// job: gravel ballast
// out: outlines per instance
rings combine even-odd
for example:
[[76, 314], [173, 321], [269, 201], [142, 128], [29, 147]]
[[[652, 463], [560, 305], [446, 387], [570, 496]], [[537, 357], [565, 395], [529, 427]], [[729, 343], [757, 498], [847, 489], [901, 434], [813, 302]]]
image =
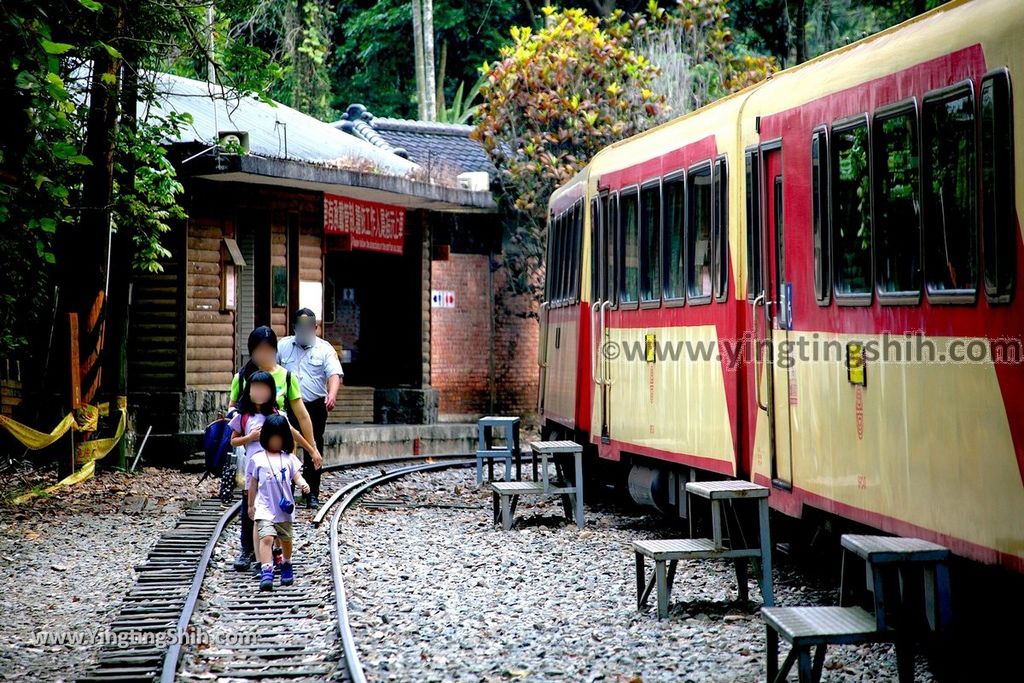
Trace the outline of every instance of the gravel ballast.
[[[756, 681], [765, 678], [765, 637], [756, 582], [750, 581], [751, 603], [736, 602], [735, 573], [730, 563], [707, 561], [680, 562], [668, 620], [658, 621], [652, 598], [647, 612], [637, 612], [632, 540], [671, 537], [660, 519], [587, 506], [587, 527], [581, 531], [561, 520], [560, 504], [529, 497], [520, 500], [516, 528], [506, 533], [492, 527], [489, 492], [475, 488], [472, 470], [453, 470], [441, 474], [415, 475], [372, 492], [369, 506], [350, 511], [342, 522], [344, 572], [354, 633], [369, 681], [490, 681], [494, 680], [637, 681]], [[896, 660], [891, 645], [829, 648], [823, 681], [896, 680]], [[776, 570], [775, 585], [777, 605], [834, 604], [835, 592], [803, 587], [803, 580], [791, 567]], [[931, 680], [923, 660], [919, 658], [916, 681]], [[388, 500], [414, 502], [412, 508], [387, 505]]]

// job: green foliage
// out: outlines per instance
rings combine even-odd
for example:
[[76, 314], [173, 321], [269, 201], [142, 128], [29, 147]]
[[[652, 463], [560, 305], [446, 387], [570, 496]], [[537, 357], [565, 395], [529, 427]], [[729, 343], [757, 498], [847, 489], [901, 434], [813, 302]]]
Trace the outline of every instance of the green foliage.
[[[168, 252], [162, 240], [172, 222], [185, 217], [176, 199], [182, 190], [162, 143], [188, 121], [179, 116], [142, 118], [136, 128], [117, 124], [110, 133], [113, 144], [91, 159], [87, 152], [90, 73], [88, 63], [102, 57], [125, 63], [125, 69], [140, 75], [139, 112], [147, 112], [156, 94], [143, 75], [172, 64], [181, 69], [206, 67], [205, 4], [197, 2], [165, 3], [159, 0], [38, 0], [11, 0], [0, 18], [0, 37], [6, 49], [0, 64], [0, 89], [10, 95], [5, 102], [6, 124], [0, 151], [0, 357], [21, 357], [34, 343], [45, 342], [53, 314], [55, 281], [81, 254], [69, 253], [64, 243], [83, 228], [83, 189], [91, 172], [107, 168], [107, 153], [113, 155], [113, 192], [109, 206], [112, 228], [131, 234], [131, 267], [154, 272]], [[219, 39], [223, 81], [244, 91], [265, 92], [267, 79], [277, 72], [267, 56], [227, 36]], [[121, 101], [123, 84], [117, 75], [107, 73], [103, 81], [115, 103]], [[227, 0], [217, 3], [241, 12], [260, 4], [258, 0]], [[95, 264], [98, 273], [106, 264]]]
[[[411, 5], [407, 0], [341, 0], [336, 3], [334, 46], [331, 62], [333, 106], [342, 111], [352, 102], [364, 103], [376, 116], [417, 117]], [[445, 86], [445, 99], [451, 102], [460, 83], [474, 83], [479, 76], [479, 65], [492, 58], [508, 40], [508, 26], [515, 23], [530, 24], [535, 20], [526, 10], [525, 4], [512, 0], [451, 0], [434, 4], [435, 45], [448, 44]]]
[[166, 117], [153, 116], [139, 124], [138, 129], [134, 132], [122, 127], [119, 131], [115, 161], [115, 179], [125, 176], [125, 163], [129, 162], [134, 165], [133, 187], [123, 187], [115, 180], [112, 218], [113, 228], [118, 231], [125, 230], [130, 232], [134, 250], [132, 267], [139, 271], [159, 272], [163, 270], [160, 261], [172, 255], [162, 244], [161, 237], [172, 228], [167, 221], [185, 219], [186, 215], [176, 198], [184, 190], [169, 159], [162, 141], [179, 133], [181, 127], [191, 123], [191, 116], [172, 113]]
[[617, 140], [642, 130], [657, 120], [664, 100], [648, 88], [658, 69], [631, 48], [631, 29], [618, 12], [603, 21], [577, 9], [559, 10], [545, 6], [546, 27], [535, 32], [529, 27], [513, 27], [510, 32], [512, 43], [501, 50], [499, 61], [482, 67], [488, 81], [482, 87], [481, 121], [476, 133], [498, 167], [506, 198], [516, 210], [505, 248], [514, 290], [539, 292], [546, 232], [546, 203], [552, 191], [575, 175], [598, 150]]
[[[243, 93], [256, 95], [264, 102], [278, 101], [317, 117], [328, 118], [331, 114], [329, 95], [329, 59], [333, 4], [322, 0], [301, 0], [285, 2], [263, 2], [259, 0], [219, 0], [214, 4], [213, 49], [217, 80]], [[179, 75], [208, 81], [208, 55], [203, 50], [171, 54], [163, 69]], [[197, 2], [189, 12], [205, 38], [207, 27], [207, 5]]]
[[725, 0], [677, 0], [667, 9], [650, 0], [644, 13], [627, 15], [614, 8], [601, 20], [579, 9], [544, 8], [545, 28], [513, 27], [510, 32], [513, 43], [500, 51], [500, 61], [483, 67], [487, 80], [481, 90], [480, 123], [476, 133], [500, 171], [503, 189], [502, 206], [508, 210], [505, 252], [512, 289], [539, 294], [546, 234], [545, 211], [551, 192], [578, 172], [599, 149], [674, 115], [679, 115], [762, 79], [776, 67], [775, 60], [734, 44]]
[[472, 104], [479, 96], [481, 88], [486, 81], [486, 76], [481, 74], [476, 82], [467, 93], [463, 93], [465, 83], [460, 83], [456, 90], [450, 107], [445, 104], [445, 100], [441, 97], [438, 101], [439, 108], [437, 120], [444, 123], [459, 124], [469, 123], [477, 114], [480, 106]]
[[52, 293], [51, 276], [55, 258], [55, 235], [73, 220], [72, 196], [76, 195], [79, 169], [91, 162], [81, 154], [80, 114], [65, 84], [62, 56], [67, 54], [75, 45], [56, 39], [44, 8], [25, 2], [14, 11], [5, 12], [0, 22], [0, 39], [6, 47], [6, 56], [0, 63], [0, 88], [10, 94], [4, 105], [9, 109], [4, 143], [0, 148], [0, 354], [26, 347], [40, 322], [48, 320], [45, 309]]
[[739, 40], [757, 51], [769, 53], [788, 67], [796, 63], [797, 45], [802, 35], [807, 60], [887, 28], [943, 4], [945, 0], [729, 0], [732, 22]]
[[660, 68], [651, 86], [667, 98], [666, 117], [683, 114], [739, 89], [760, 81], [777, 68], [776, 59], [754, 53], [742, 45], [736, 44], [729, 22], [730, 17], [725, 0], [676, 0], [672, 9], [661, 8], [655, 0], [649, 0], [646, 14], [633, 18], [635, 49]]

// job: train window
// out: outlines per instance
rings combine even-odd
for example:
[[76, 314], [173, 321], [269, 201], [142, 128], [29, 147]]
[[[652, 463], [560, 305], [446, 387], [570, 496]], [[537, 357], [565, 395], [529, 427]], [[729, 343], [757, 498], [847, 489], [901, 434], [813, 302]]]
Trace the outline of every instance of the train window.
[[617, 300], [617, 282], [616, 271], [617, 265], [616, 256], [617, 252], [618, 200], [618, 195], [606, 197], [606, 209], [605, 214], [607, 218], [604, 223], [605, 227], [605, 260], [606, 274], [605, 287], [606, 299], [614, 304]]
[[1016, 222], [1014, 198], [1013, 128], [1012, 105], [1009, 75], [1005, 68], [985, 76], [982, 82], [980, 97], [981, 103], [981, 162], [984, 271], [986, 293], [991, 302], [1009, 303], [1013, 292], [1016, 263]]
[[555, 259], [553, 264], [552, 273], [554, 280], [554, 302], [556, 306], [562, 304], [562, 295], [564, 283], [565, 261], [565, 214], [561, 213], [555, 220], [555, 230], [552, 235], [555, 242]]
[[714, 294], [715, 300], [720, 302], [726, 299], [728, 292], [728, 237], [728, 174], [727, 159], [724, 155], [716, 159], [713, 178], [714, 192], [714, 217], [712, 227], [714, 250], [712, 265], [714, 274]]
[[567, 251], [566, 262], [565, 297], [566, 303], [571, 303], [574, 297], [574, 276], [577, 259], [575, 245], [576, 241], [575, 237], [578, 212], [578, 208], [575, 204], [567, 213], [566, 220], [566, 249]]
[[923, 198], [923, 223], [925, 227], [925, 275], [929, 298], [941, 302], [973, 302], [977, 284], [977, 253], [974, 89], [970, 81], [924, 97], [922, 120], [923, 162], [922, 176]]
[[596, 302], [604, 298], [601, 286], [602, 281], [597, 275], [602, 272], [601, 266], [600, 239], [602, 229], [601, 200], [595, 197], [591, 201], [590, 205], [591, 225], [591, 234], [590, 274], [591, 286], [590, 299], [591, 303]]
[[563, 213], [560, 226], [561, 252], [560, 264], [559, 265], [561, 278], [560, 281], [560, 294], [559, 299], [562, 304], [567, 303], [569, 296], [570, 268], [571, 250], [571, 233], [572, 209], [570, 208]]
[[550, 288], [549, 300], [553, 305], [557, 305], [560, 295], [560, 258], [561, 254], [560, 245], [560, 233], [561, 215], [553, 216], [549, 228], [548, 240], [549, 246], [549, 268], [547, 276], [547, 281]]
[[638, 294], [639, 276], [638, 194], [636, 188], [622, 193], [619, 198], [619, 208], [621, 280], [619, 284], [619, 301], [623, 304], [636, 303]]
[[830, 208], [831, 242], [833, 253], [833, 278], [836, 300], [845, 303], [869, 303], [871, 294], [871, 224], [869, 154], [869, 135], [866, 115], [861, 115], [852, 120], [834, 124], [831, 141], [832, 153]]
[[555, 287], [555, 299], [556, 305], [561, 305], [564, 300], [565, 274], [565, 259], [566, 253], [565, 232], [565, 214], [564, 212], [557, 218], [555, 235], [556, 243], [556, 250], [555, 273], [556, 278]]
[[641, 247], [641, 277], [640, 288], [642, 301], [658, 301], [661, 297], [660, 259], [660, 232], [661, 220], [660, 203], [660, 185], [656, 183], [642, 188], [640, 197]]
[[695, 303], [703, 303], [710, 300], [712, 288], [711, 261], [712, 186], [711, 163], [706, 163], [689, 171], [687, 211], [686, 248], [687, 268], [686, 272], [688, 301]]
[[580, 284], [583, 279], [583, 211], [584, 207], [583, 200], [580, 200], [575, 211], [575, 223], [572, 227], [573, 231], [572, 256], [572, 300], [576, 303], [580, 303]]
[[746, 215], [746, 253], [747, 261], [746, 286], [747, 300], [751, 301], [762, 292], [763, 287], [760, 242], [760, 206], [759, 195], [760, 177], [759, 162], [756, 150], [748, 150], [745, 155]]
[[685, 196], [685, 179], [682, 173], [664, 180], [662, 192], [663, 208], [663, 290], [665, 299], [682, 301], [685, 297], [684, 280], [684, 250]]
[[555, 278], [555, 241], [554, 237], [555, 231], [555, 218], [554, 214], [548, 214], [548, 240], [547, 259], [544, 265], [544, 298], [550, 303], [553, 299], [555, 295], [555, 290], [554, 286]]
[[916, 302], [920, 291], [920, 270], [921, 232], [919, 171], [920, 163], [918, 142], [916, 101], [887, 110], [876, 112], [872, 136], [875, 192], [875, 280], [880, 300], [884, 303], [886, 299], [906, 302], [909, 296]]
[[828, 224], [829, 157], [827, 128], [820, 128], [812, 133], [811, 149], [812, 181], [812, 235], [814, 262], [814, 284], [816, 301], [821, 305], [829, 305], [831, 292], [831, 252], [829, 246], [830, 231]]

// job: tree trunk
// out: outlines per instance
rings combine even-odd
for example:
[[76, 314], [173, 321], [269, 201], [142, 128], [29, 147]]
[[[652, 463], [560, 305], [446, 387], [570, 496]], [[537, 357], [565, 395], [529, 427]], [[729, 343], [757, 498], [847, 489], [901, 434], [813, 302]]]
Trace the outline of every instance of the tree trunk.
[[[83, 153], [91, 162], [83, 174], [81, 211], [78, 222], [63, 234], [59, 270], [61, 281], [61, 322], [68, 321], [68, 313], [78, 314], [78, 358], [72, 358], [70, 353], [62, 354], [64, 363], [77, 363], [81, 369], [81, 398], [84, 403], [93, 403], [101, 381], [104, 356], [104, 322], [109, 255], [111, 208], [121, 62], [101, 46], [93, 53], [86, 138]], [[118, 5], [106, 36], [121, 36], [124, 25], [125, 7]]]
[[304, 56], [299, 49], [302, 42], [303, 23], [300, 10], [295, 2], [286, 2], [283, 20], [283, 26], [286, 39], [286, 47], [288, 51], [292, 70], [292, 89], [290, 105], [296, 109], [303, 110], [301, 102], [302, 94], [302, 71], [303, 67], [302, 60]]
[[207, 57], [207, 78], [210, 83], [216, 83], [215, 54], [215, 33], [214, 29], [215, 17], [214, 1], [210, 0], [209, 4], [206, 11], [207, 31], [207, 43], [206, 47]]
[[[116, 408], [118, 397], [127, 396], [127, 345], [133, 246], [130, 226], [120, 226], [111, 239], [111, 263], [115, 265], [110, 269], [108, 290], [106, 332], [108, 352], [102, 392], [111, 405], [109, 424], [111, 429], [115, 429], [120, 416]], [[122, 70], [121, 109], [121, 126], [132, 137], [137, 131], [138, 75], [134, 65], [138, 63], [137, 56], [125, 54], [127, 61]], [[121, 193], [130, 193], [134, 187], [137, 164], [133, 156], [127, 153], [121, 161], [123, 170], [117, 179]], [[99, 469], [125, 469], [127, 452], [125, 439], [118, 443], [116, 459], [112, 455], [96, 463]]]
[[[437, 113], [436, 119], [440, 121], [447, 108], [446, 100], [444, 92], [444, 86], [447, 57], [447, 41], [442, 43], [439, 62], [436, 90], [435, 108]], [[454, 103], [456, 107], [461, 103]]]
[[806, 0], [795, 0], [796, 9], [796, 13], [794, 37], [796, 44], [796, 54], [797, 64], [802, 63], [807, 60], [807, 43], [806, 36], [807, 14], [807, 5]]
[[425, 83], [425, 91], [427, 99], [426, 105], [427, 121], [437, 121], [437, 111], [435, 95], [436, 89], [435, 77], [434, 42], [432, 0], [423, 0], [423, 36]]
[[833, 25], [831, 8], [832, 4], [831, 0], [822, 0], [822, 31], [824, 48], [826, 52], [833, 50]]
[[807, 59], [807, 48], [806, 33], [807, 13], [806, 0], [783, 0], [783, 16], [785, 24], [785, 28], [787, 51], [787, 62], [785, 66], [802, 63]]
[[424, 60], [424, 54], [422, 16], [421, 0], [412, 0], [414, 51], [418, 112], [418, 118], [426, 121], [426, 106]]

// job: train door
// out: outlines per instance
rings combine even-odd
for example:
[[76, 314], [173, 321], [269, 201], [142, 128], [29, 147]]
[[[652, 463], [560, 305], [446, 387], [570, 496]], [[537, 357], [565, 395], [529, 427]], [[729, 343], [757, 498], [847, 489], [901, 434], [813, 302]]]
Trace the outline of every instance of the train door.
[[554, 273], [553, 269], [555, 242], [549, 237], [553, 234], [554, 214], [549, 212], [548, 221], [548, 240], [545, 257], [545, 271], [546, 275], [545, 284], [544, 301], [540, 304], [539, 317], [538, 362], [539, 373], [538, 412], [543, 417], [545, 410], [545, 402], [547, 390], [548, 369], [548, 332], [553, 289], [550, 275]]
[[602, 210], [602, 198], [593, 198], [590, 207], [591, 280], [590, 315], [590, 341], [591, 345], [589, 349], [593, 404], [593, 415], [598, 415], [596, 419], [592, 419], [592, 427], [596, 421], [600, 421], [599, 434], [603, 433], [604, 422], [606, 418], [602, 374], [603, 370], [601, 350], [603, 342], [603, 333], [601, 327], [601, 307], [605, 298], [604, 267], [604, 236], [603, 225], [606, 212]]
[[772, 482], [789, 486], [792, 481], [791, 401], [794, 396], [791, 382], [795, 380], [795, 370], [779, 360], [787, 358], [782, 349], [789, 351], [788, 345], [791, 326], [791, 291], [786, 276], [784, 184], [781, 145], [776, 145], [770, 148], [762, 147], [762, 201], [765, 231], [762, 243], [766, 246], [763, 263], [764, 283], [763, 300], [764, 310], [763, 327], [767, 352], [765, 369], [767, 395], [765, 405], [768, 415]]
[[600, 420], [600, 444], [609, 444], [611, 439], [610, 426], [610, 408], [611, 386], [613, 381], [611, 355], [604, 350], [610, 338], [608, 331], [608, 309], [613, 306], [616, 299], [616, 255], [617, 195], [602, 194], [600, 204], [602, 219], [600, 225], [600, 234], [601, 250], [600, 261], [601, 269], [596, 271], [595, 276], [600, 282], [603, 296], [597, 311], [598, 317], [599, 340], [596, 346], [599, 366]]

